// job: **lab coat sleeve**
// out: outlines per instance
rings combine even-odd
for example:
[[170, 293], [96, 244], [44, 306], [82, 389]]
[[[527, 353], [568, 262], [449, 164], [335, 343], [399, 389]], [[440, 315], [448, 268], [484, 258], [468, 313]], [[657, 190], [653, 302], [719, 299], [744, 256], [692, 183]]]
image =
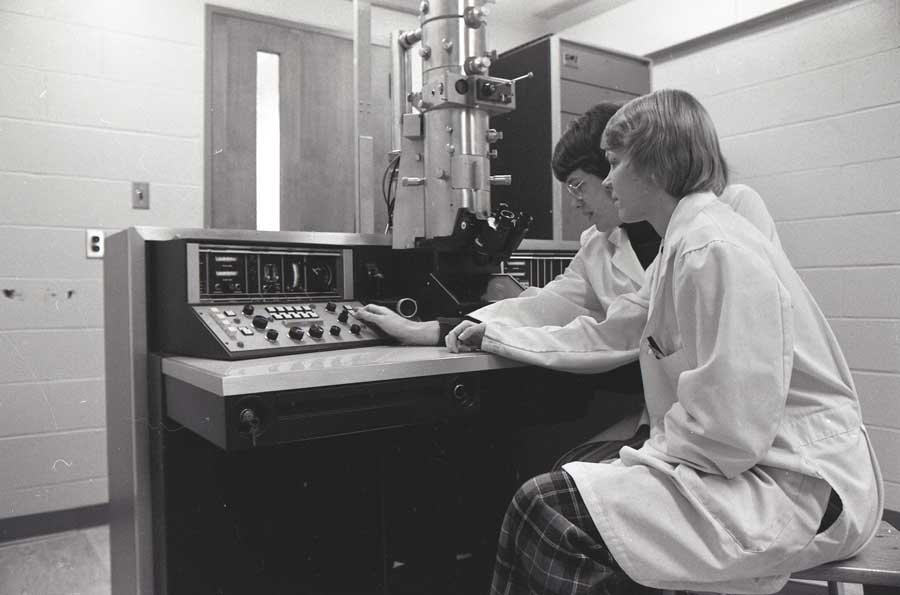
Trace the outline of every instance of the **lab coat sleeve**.
[[681, 335], [687, 369], [676, 378], [677, 401], [665, 415], [665, 441], [668, 454], [704, 471], [733, 477], [757, 464], [771, 446], [783, 416], [793, 361], [793, 329], [790, 297], [767, 261], [743, 247], [723, 241], [714, 241], [682, 255], [676, 264], [673, 280], [673, 292], [677, 325]]
[[605, 309], [595, 294], [595, 290], [587, 279], [585, 249], [578, 251], [564, 272], [542, 288], [531, 287], [525, 290], [520, 296], [499, 301], [479, 309], [469, 314], [470, 317], [483, 322], [495, 322], [511, 325], [529, 326], [554, 325], [562, 326], [579, 316], [588, 316], [602, 319], [605, 315]]
[[590, 316], [580, 316], [563, 326], [522, 327], [493, 322], [487, 323], [481, 346], [482, 350], [530, 364], [575, 373], [601, 373], [620, 366], [637, 359], [640, 337], [646, 323], [648, 302], [646, 293], [644, 289], [638, 292], [619, 296], [611, 305], [604, 320], [600, 321]]

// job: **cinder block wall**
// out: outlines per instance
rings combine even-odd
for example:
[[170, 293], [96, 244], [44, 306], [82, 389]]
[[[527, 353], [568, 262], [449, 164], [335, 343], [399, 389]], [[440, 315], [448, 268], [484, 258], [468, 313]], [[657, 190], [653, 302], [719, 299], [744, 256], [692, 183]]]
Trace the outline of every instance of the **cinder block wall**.
[[[102, 260], [86, 260], [85, 233], [88, 228], [113, 232], [136, 225], [199, 227], [203, 226], [203, 112], [205, 3], [201, 0], [0, 0], [0, 519], [100, 504], [107, 501], [102, 288]], [[217, 5], [350, 33], [354, 10], [350, 0], [221, 0]], [[418, 27], [416, 15], [372, 8], [372, 41], [385, 45], [392, 30]], [[502, 50], [536, 36], [540, 32], [532, 25], [495, 23], [489, 37]], [[131, 209], [131, 181], [145, 181], [151, 184], [150, 210]]]
[[799, 12], [754, 26], [751, 30], [721, 35], [673, 53], [659, 52], [653, 68], [653, 88], [678, 87], [694, 92], [710, 110], [723, 140], [723, 149], [733, 169], [733, 180], [751, 185], [760, 192], [777, 223], [785, 249], [829, 319], [850, 364], [862, 400], [863, 412], [886, 479], [887, 508], [900, 511], [900, 0], [865, 0], [850, 2], [817, 2]]

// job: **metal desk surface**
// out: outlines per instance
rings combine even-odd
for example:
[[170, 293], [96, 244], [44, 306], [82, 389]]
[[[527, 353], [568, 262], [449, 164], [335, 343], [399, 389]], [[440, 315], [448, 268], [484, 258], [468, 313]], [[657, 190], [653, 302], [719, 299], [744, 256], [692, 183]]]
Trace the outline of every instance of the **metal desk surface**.
[[375, 346], [236, 361], [227, 361], [177, 356], [162, 358], [162, 371], [164, 375], [176, 378], [213, 394], [223, 396], [338, 385], [519, 367], [523, 364], [491, 354], [479, 352], [452, 354], [443, 347]]

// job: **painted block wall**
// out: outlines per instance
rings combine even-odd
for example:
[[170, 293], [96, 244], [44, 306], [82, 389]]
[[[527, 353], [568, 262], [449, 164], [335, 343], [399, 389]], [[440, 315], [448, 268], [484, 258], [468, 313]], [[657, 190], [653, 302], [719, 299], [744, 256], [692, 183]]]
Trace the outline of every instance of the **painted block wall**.
[[697, 95], [714, 117], [735, 181], [750, 184], [760, 192], [777, 223], [784, 247], [830, 321], [851, 367], [862, 402], [863, 414], [885, 475], [887, 508], [900, 511], [900, 73], [900, 0], [860, 0], [849, 2], [820, 2], [790, 16], [711, 41], [671, 56], [659, 51], [652, 71], [654, 88], [681, 87]]
[[[112, 233], [133, 225], [201, 227], [203, 223], [203, 112], [205, 4], [200, 0], [0, 0], [0, 519], [98, 504], [107, 502], [102, 286], [102, 261], [85, 258], [85, 229], [96, 228]], [[344, 0], [224, 0], [217, 5], [351, 33], [353, 20], [352, 2]], [[372, 41], [386, 45], [391, 30], [416, 28], [416, 16], [373, 7]], [[514, 26], [491, 25], [488, 38], [502, 50], [535, 37], [541, 32], [518, 23]], [[131, 209], [131, 181], [151, 183], [150, 210]]]

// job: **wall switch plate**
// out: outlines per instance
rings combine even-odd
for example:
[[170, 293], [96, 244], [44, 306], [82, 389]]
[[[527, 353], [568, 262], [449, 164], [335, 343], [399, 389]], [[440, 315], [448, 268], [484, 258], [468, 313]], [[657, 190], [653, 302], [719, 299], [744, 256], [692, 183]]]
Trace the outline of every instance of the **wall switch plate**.
[[103, 230], [91, 229], [86, 229], [86, 258], [103, 258], [105, 251], [105, 235]]
[[149, 201], [150, 197], [149, 192], [149, 182], [133, 182], [132, 187], [132, 208], [137, 209], [149, 209]]

